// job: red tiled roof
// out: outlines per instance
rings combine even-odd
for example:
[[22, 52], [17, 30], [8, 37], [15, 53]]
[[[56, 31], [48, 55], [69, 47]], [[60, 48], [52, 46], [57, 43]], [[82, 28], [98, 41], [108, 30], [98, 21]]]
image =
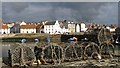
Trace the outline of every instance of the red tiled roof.
[[8, 26], [7, 25], [3, 25], [2, 23], [2, 29], [8, 29]]
[[22, 29], [27, 28], [37, 28], [37, 25], [33, 24], [28, 24], [26, 25], [21, 25], [21, 28], [24, 28]]

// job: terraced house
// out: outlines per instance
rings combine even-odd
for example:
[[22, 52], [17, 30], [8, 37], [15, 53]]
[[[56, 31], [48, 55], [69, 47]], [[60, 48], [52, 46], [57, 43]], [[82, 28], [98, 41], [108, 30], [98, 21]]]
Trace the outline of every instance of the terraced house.
[[9, 34], [10, 33], [10, 29], [7, 24], [2, 24], [1, 33], [2, 34]]
[[44, 33], [55, 34], [62, 34], [68, 32], [68, 28], [65, 27], [61, 21], [56, 20], [56, 21], [51, 22], [47, 22], [44, 26]]
[[40, 25], [32, 24], [24, 24], [26, 25], [21, 25], [20, 28], [20, 33], [39, 33], [40, 31]]

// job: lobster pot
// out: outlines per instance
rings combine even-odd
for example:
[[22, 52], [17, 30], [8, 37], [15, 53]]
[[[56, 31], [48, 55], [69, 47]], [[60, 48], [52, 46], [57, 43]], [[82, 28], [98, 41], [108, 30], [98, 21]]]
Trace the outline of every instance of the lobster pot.
[[100, 44], [104, 43], [105, 42], [113, 43], [114, 41], [113, 37], [110, 31], [111, 30], [109, 30], [105, 28], [101, 29], [98, 35], [98, 40]]
[[85, 49], [89, 43], [90, 42], [82, 42], [79, 46], [82, 48], [81, 51], [82, 49], [81, 54], [82, 52], [81, 56], [84, 57], [85, 57], [86, 52]]
[[30, 48], [26, 46], [21, 46], [23, 45], [17, 47], [13, 50], [12, 55], [12, 66], [15, 65], [27, 65], [25, 64], [29, 63], [33, 62], [35, 57], [34, 54]]
[[101, 54], [104, 58], [104, 56], [108, 57], [112, 57], [112, 56], [115, 52], [114, 48], [115, 48], [113, 44], [102, 44], [101, 47]]
[[66, 61], [70, 61], [77, 60], [80, 56], [81, 58], [81, 53], [82, 55], [81, 50], [82, 52], [81, 48], [82, 47], [80, 47], [76, 44], [68, 44], [70, 45], [66, 45], [68, 46], [64, 48], [64, 60]]
[[89, 57], [91, 57], [93, 53], [100, 53], [100, 49], [98, 45], [96, 43], [92, 42], [88, 43], [89, 44], [85, 47], [84, 51], [84, 54]]
[[78, 46], [76, 47], [75, 47], [78, 57], [82, 57], [83, 51], [83, 50], [82, 46]]
[[52, 59], [52, 48], [49, 46], [45, 48], [44, 51], [44, 58], [47, 59]]
[[44, 58], [46, 61], [47, 62], [58, 61], [58, 63], [61, 59], [62, 61], [62, 51], [63, 51], [61, 47], [59, 45], [55, 44], [51, 44], [47, 46], [44, 48]]
[[114, 55], [114, 45], [112, 44], [114, 41], [113, 37], [110, 31], [111, 30], [105, 29], [107, 28], [102, 28], [99, 33], [98, 36], [99, 44], [100, 42], [101, 55], [106, 57], [107, 55], [108, 57], [111, 56], [111, 58], [113, 53]]

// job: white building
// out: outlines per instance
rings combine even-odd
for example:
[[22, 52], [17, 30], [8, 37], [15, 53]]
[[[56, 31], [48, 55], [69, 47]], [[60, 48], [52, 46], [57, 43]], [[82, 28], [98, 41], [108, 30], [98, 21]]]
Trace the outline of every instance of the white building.
[[80, 25], [80, 30], [81, 32], [85, 32], [87, 30], [86, 25], [84, 22], [81, 22]]
[[68, 23], [68, 30], [70, 33], [79, 32], [85, 32], [87, 30], [86, 25], [84, 22], [79, 23], [69, 22]]
[[80, 25], [78, 24], [76, 24], [76, 32], [80, 32]]
[[76, 29], [74, 28], [76, 28], [76, 24], [73, 22], [68, 22], [68, 29], [69, 33], [74, 33]]
[[106, 27], [106, 28], [110, 30], [110, 32], [115, 32], [116, 28]]
[[25, 25], [21, 25], [20, 28], [20, 33], [37, 33], [37, 25], [33, 24], [27, 24]]
[[12, 22], [11, 23], [7, 23], [8, 28], [10, 28], [14, 26], [16, 24]]
[[63, 34], [64, 33], [68, 33], [69, 32], [67, 27], [63, 26], [65, 27], [61, 28], [61, 33]]
[[1, 33], [2, 34], [9, 34], [10, 33], [10, 29], [7, 24], [2, 24]]
[[20, 24], [20, 26], [23, 25], [27, 25], [23, 20]]
[[68, 29], [63, 26], [63, 28], [60, 27], [60, 23], [61, 23], [63, 22], [59, 22], [57, 19], [55, 22], [47, 22], [44, 26], [44, 33], [55, 34], [62, 34], [69, 31], [68, 30]]

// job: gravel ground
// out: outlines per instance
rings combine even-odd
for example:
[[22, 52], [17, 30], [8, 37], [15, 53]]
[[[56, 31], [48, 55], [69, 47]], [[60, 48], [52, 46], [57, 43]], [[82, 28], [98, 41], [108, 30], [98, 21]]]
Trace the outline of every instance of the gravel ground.
[[[52, 65], [53, 64], [43, 65], [38, 65], [40, 66], [34, 65], [30, 67], [21, 67], [15, 66], [12, 68], [120, 68], [120, 63], [115, 61], [117, 60], [116, 59], [111, 62], [109, 59], [105, 59], [107, 60], [100, 60], [100, 62], [99, 62], [95, 60], [90, 60], [82, 61], [84, 60], [80, 61], [68, 62], [64, 62], [60, 64]], [[4, 64], [3, 63], [3, 67], [1, 68], [10, 68], [10, 67]]]

